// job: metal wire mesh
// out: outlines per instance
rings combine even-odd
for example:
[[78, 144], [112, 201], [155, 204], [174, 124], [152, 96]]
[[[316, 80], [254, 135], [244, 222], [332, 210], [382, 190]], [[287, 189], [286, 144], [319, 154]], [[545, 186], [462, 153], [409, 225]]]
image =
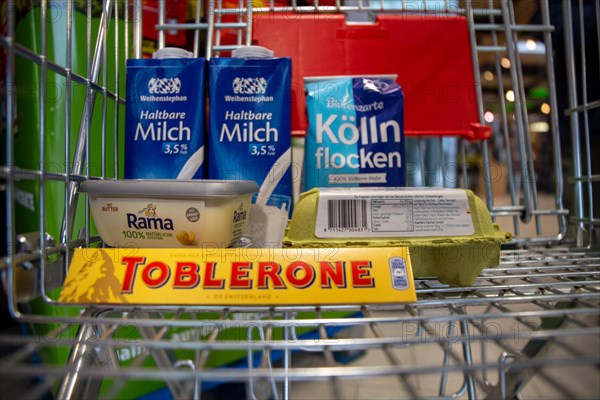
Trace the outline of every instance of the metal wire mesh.
[[[251, 7], [241, 0], [236, 8], [226, 8], [221, 1], [208, 1], [204, 18], [198, 6], [192, 21], [165, 22], [165, 1], [159, 1], [158, 46], [165, 46], [165, 31], [194, 30], [193, 52], [215, 57], [251, 40], [253, 17], [275, 13], [359, 13], [369, 21], [375, 13], [419, 13], [463, 15], [468, 21], [477, 86], [479, 121], [484, 124], [491, 103], [500, 104], [493, 142], [471, 143], [460, 138], [458, 143], [460, 186], [472, 189], [477, 180], [469, 173], [469, 156], [476, 153], [484, 179], [481, 191], [494, 218], [518, 236], [513, 250], [504, 250], [500, 267], [485, 269], [472, 287], [448, 287], [431, 278], [417, 280], [418, 303], [408, 304], [307, 307], [235, 307], [89, 308], [84, 311], [57, 303], [54, 291], [62, 282], [70, 260], [70, 249], [97, 243], [84, 198], [78, 200], [77, 183], [87, 179], [116, 177], [121, 160], [118, 147], [122, 118], [124, 75], [119, 71], [127, 55], [141, 57], [141, 1], [95, 3], [90, 0], [80, 11], [84, 17], [83, 37], [76, 35], [75, 2], [42, 1], [39, 5], [39, 42], [31, 46], [20, 43], [21, 33], [16, 24], [18, 2], [7, 2], [0, 47], [7, 61], [2, 90], [5, 148], [1, 173], [5, 206], [5, 250], [0, 265], [4, 280], [8, 310], [25, 326], [34, 327], [28, 334], [0, 334], [0, 376], [8, 381], [34, 377], [23, 398], [40, 398], [60, 382], [58, 398], [96, 396], [103, 380], [102, 397], [115, 398], [129, 381], [164, 381], [174, 397], [200, 397], [202, 391], [223, 383], [242, 383], [247, 397], [303, 398], [309, 389], [322, 388], [323, 398], [376, 397], [379, 386], [394, 387], [398, 397], [437, 397], [506, 398], [525, 393], [537, 384], [562, 398], [591, 398], [600, 395], [598, 384], [581, 377], [597, 374], [600, 363], [599, 328], [600, 255], [594, 250], [598, 220], [594, 212], [598, 174], [594, 160], [594, 116], [600, 105], [588, 82], [594, 71], [586, 69], [587, 47], [578, 45], [590, 29], [582, 3], [563, 2], [565, 34], [561, 47], [567, 55], [567, 94], [558, 94], [561, 81], [556, 72], [557, 28], [549, 2], [525, 2], [465, 1], [410, 2], [364, 1], [281, 5], [272, 1]], [[526, 89], [528, 57], [534, 57], [539, 73], [549, 83], [548, 106], [551, 111], [546, 143], [552, 169], [544, 171], [534, 159], [531, 95]], [[24, 65], [34, 66], [35, 76], [31, 106], [39, 113], [29, 150], [38, 163], [23, 166], [14, 152], [25, 129], [23, 103], [16, 101], [23, 93], [16, 77]], [[24, 202], [22, 182], [31, 182], [42, 200], [55, 190], [62, 193], [57, 204], [41, 201], [33, 213], [37, 232], [21, 232], [17, 215]], [[500, 197], [493, 178], [498, 154], [505, 156], [507, 194]], [[49, 155], [47, 138], [64, 134], [58, 169]], [[67, 50], [57, 58], [49, 41], [51, 30], [63, 31]], [[546, 48], [542, 56], [525, 53], [518, 45], [534, 36]], [[59, 82], [65, 95], [54, 103], [47, 93], [49, 82]], [[58, 351], [69, 355], [60, 360], [39, 362], [39, 354]], [[54, 132], [52, 105], [60, 109], [62, 131]], [[72, 43], [84, 39], [82, 64], [78, 64]], [[553, 174], [548, 196], [541, 188], [540, 174]], [[600, 37], [599, 1], [592, 4], [597, 19], [590, 31]], [[232, 354], [230, 368], [221, 368], [213, 359]], [[235, 30], [235, 43], [222, 43], [221, 32]], [[566, 129], [560, 112], [561, 100], [568, 98]], [[563, 179], [565, 154], [571, 153], [572, 168]], [[53, 218], [61, 222], [57, 232], [47, 233]], [[37, 297], [46, 305], [40, 310], [30, 304]], [[565, 129], [569, 131], [570, 150], [564, 145]], [[60, 11], [65, 25], [54, 26]], [[426, 143], [419, 138], [417, 150], [422, 153]], [[538, 10], [539, 20], [532, 20], [532, 9]], [[513, 91], [513, 100], [506, 100], [507, 89]], [[207, 34], [203, 45], [200, 32]]]

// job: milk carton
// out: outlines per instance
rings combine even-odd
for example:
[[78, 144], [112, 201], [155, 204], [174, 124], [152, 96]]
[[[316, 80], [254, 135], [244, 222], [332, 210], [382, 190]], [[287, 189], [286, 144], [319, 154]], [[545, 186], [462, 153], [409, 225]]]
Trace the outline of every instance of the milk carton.
[[261, 187], [255, 202], [265, 204], [274, 196], [285, 199], [287, 211], [291, 208], [292, 185], [290, 168], [291, 160], [290, 104], [291, 78], [291, 63], [289, 58], [274, 58], [269, 50], [254, 45], [234, 52], [234, 58], [211, 58], [209, 66], [209, 94], [210, 106], [208, 151], [209, 171], [209, 179], [242, 180], [253, 180]]
[[127, 63], [125, 160], [124, 167], [124, 178], [195, 179], [205, 178], [204, 166], [205, 104], [205, 83], [206, 63], [204, 58], [191, 58], [191, 53], [180, 49], [163, 49], [154, 54], [154, 59], [129, 59]]
[[306, 139], [304, 177], [305, 175], [305, 190], [318, 187], [405, 186], [403, 91], [392, 77], [369, 76], [371, 77], [342, 77], [306, 78], [305, 83], [309, 126]]

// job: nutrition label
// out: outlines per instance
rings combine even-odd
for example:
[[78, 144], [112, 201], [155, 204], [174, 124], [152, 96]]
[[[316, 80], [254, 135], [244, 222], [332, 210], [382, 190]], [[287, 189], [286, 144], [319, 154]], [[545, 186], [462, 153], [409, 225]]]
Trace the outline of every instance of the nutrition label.
[[372, 230], [376, 232], [390, 232], [403, 231], [410, 232], [414, 231], [414, 202], [410, 199], [373, 199], [371, 202], [371, 210]]
[[321, 189], [319, 200], [315, 236], [323, 238], [382, 237], [460, 236], [473, 235], [474, 229], [466, 193], [462, 190], [444, 189], [407, 190], [399, 189], [363, 189], [350, 191], [346, 189]]

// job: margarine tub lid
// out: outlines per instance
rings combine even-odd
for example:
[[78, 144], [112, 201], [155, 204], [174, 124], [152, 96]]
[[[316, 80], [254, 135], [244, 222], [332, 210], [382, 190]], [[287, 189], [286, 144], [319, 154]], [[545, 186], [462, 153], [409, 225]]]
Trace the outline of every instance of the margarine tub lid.
[[251, 181], [199, 180], [171, 180], [163, 179], [159, 180], [145, 179], [127, 179], [125, 180], [95, 180], [83, 182], [80, 187], [80, 191], [88, 193], [93, 196], [96, 195], [109, 195], [123, 197], [151, 196], [170, 197], [189, 197], [234, 196], [257, 192], [258, 188], [257, 182]]

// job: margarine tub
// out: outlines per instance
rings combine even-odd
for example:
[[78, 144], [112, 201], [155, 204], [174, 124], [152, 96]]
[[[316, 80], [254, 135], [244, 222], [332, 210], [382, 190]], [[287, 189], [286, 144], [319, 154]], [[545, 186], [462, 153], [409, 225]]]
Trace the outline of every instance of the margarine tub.
[[485, 204], [469, 190], [456, 189], [408, 188], [317, 188], [301, 194], [288, 227], [283, 243], [286, 247], [383, 247], [390, 246], [409, 247], [414, 277], [436, 277], [443, 283], [462, 286], [473, 284], [478, 274], [485, 267], [499, 265], [500, 244], [511, 239], [510, 233], [503, 232], [492, 220]]
[[241, 237], [248, 221], [252, 196], [258, 189], [257, 183], [249, 181], [166, 180], [99, 180], [82, 182], [80, 190], [88, 194], [92, 214], [100, 235], [106, 244], [115, 247], [197, 247], [204, 246], [227, 247], [237, 242]]

